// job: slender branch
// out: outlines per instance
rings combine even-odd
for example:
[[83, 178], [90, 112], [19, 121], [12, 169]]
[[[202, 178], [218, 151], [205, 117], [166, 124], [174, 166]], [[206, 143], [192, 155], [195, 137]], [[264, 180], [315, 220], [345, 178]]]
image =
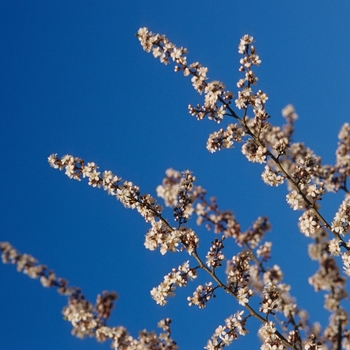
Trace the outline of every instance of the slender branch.
[[[232, 296], [237, 300], [236, 296], [231, 289], [226, 286], [217, 276], [217, 275], [206, 266], [199, 256], [196, 250], [192, 251], [192, 255], [197, 261], [198, 262], [200, 267], [206, 271], [223, 290], [228, 293]], [[247, 303], [243, 306], [248, 309], [251, 315], [255, 317], [264, 324], [268, 321], [264, 318], [257, 312]], [[286, 346], [294, 350], [296, 350], [296, 348], [290, 343], [288, 341], [278, 330], [276, 330], [276, 334], [282, 341]]]

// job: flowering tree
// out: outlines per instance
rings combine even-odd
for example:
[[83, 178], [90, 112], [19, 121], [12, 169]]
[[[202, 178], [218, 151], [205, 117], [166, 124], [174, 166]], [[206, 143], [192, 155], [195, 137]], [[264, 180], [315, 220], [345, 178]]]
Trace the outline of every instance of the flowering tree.
[[[193, 294], [187, 298], [189, 305], [204, 308], [220, 289], [237, 301], [237, 311], [216, 328], [205, 346], [209, 350], [224, 348], [248, 333], [250, 318], [256, 318], [261, 324], [258, 333], [262, 343], [261, 349], [350, 349], [350, 334], [347, 328], [348, 316], [344, 304], [347, 293], [345, 284], [350, 273], [350, 242], [344, 238], [350, 231], [350, 199], [346, 181], [350, 173], [350, 124], [344, 124], [339, 133], [339, 141], [334, 165], [323, 165], [322, 159], [304, 144], [293, 142], [294, 125], [297, 116], [291, 104], [281, 111], [286, 123], [282, 126], [275, 126], [265, 108], [268, 97], [263, 91], [254, 88], [258, 81], [253, 68], [262, 63], [253, 44], [253, 37], [246, 35], [241, 38], [237, 51], [241, 56], [239, 70], [243, 77], [237, 82], [238, 94], [227, 91], [223, 83], [207, 80], [208, 69], [197, 62], [189, 64], [186, 57], [187, 49], [172, 44], [164, 35], [154, 34], [146, 28], [140, 28], [137, 35], [143, 49], [165, 64], [175, 63], [175, 72], [180, 72], [189, 77], [195, 90], [204, 97], [204, 103], [189, 107], [189, 113], [198, 120], [208, 119], [218, 123], [227, 122], [226, 126], [209, 135], [206, 147], [212, 153], [242, 143], [242, 152], [248, 161], [263, 164], [261, 178], [267, 186], [287, 185], [288, 192], [286, 199], [292, 210], [302, 211], [298, 224], [301, 233], [310, 238], [309, 257], [319, 263], [319, 270], [308, 280], [316, 291], [325, 291], [325, 307], [330, 313], [329, 323], [324, 329], [308, 320], [307, 312], [299, 307], [294, 296], [290, 294], [291, 287], [283, 279], [283, 272], [279, 266], [269, 264], [272, 254], [272, 242], [265, 240], [265, 233], [271, 229], [269, 219], [261, 215], [251, 227], [244, 231], [232, 212], [221, 209], [215, 199], [207, 196], [206, 190], [196, 183], [196, 177], [188, 170], [181, 172], [169, 168], [162, 183], [157, 188], [157, 195], [173, 212], [173, 221], [164, 216], [164, 209], [151, 194], [142, 194], [139, 187], [108, 171], [101, 172], [96, 164], [72, 155], [58, 156], [54, 153], [47, 159], [53, 168], [63, 170], [70, 179], [80, 180], [85, 177], [91, 187], [102, 188], [115, 197], [127, 208], [135, 209], [150, 226], [145, 238], [145, 248], [153, 251], [159, 249], [163, 255], [169, 252], [188, 252], [188, 258], [180, 266], [171, 269], [160, 284], [151, 290], [151, 295], [157, 304], [165, 305], [178, 287], [184, 287], [201, 274], [206, 276], [206, 282], [197, 286]], [[58, 277], [30, 255], [20, 253], [7, 242], [1, 242], [0, 246], [3, 262], [16, 264], [18, 270], [33, 278], [38, 278], [44, 287], [55, 287], [59, 293], [68, 297], [68, 303], [62, 314], [73, 325], [73, 334], [79, 337], [93, 336], [99, 341], [111, 340], [114, 349], [178, 349], [171, 336], [170, 319], [160, 320], [159, 325], [163, 333], [143, 331], [134, 339], [123, 326], [111, 327], [106, 324], [118, 294], [114, 292], [104, 292], [98, 296], [95, 304], [87, 301], [79, 288], [69, 286], [66, 280]], [[327, 221], [319, 203], [326, 192], [345, 192], [345, 197], [331, 223]], [[216, 234], [204, 255], [199, 248], [201, 239], [191, 218], [196, 217], [196, 224]], [[234, 244], [240, 251], [233, 257], [226, 255], [224, 247]]]

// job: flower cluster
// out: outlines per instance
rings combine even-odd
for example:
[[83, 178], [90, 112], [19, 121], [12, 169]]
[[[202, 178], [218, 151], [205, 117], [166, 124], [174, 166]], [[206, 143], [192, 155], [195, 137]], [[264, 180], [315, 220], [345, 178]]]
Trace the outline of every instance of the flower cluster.
[[283, 278], [283, 274], [279, 266], [275, 264], [272, 268], [270, 268], [266, 271], [265, 271], [263, 275], [264, 283], [267, 286], [274, 285], [280, 282], [281, 282], [282, 278]]
[[250, 162], [265, 163], [266, 161], [267, 148], [260, 145], [256, 143], [256, 141], [252, 139], [249, 139], [242, 147], [242, 152]]
[[274, 310], [277, 306], [278, 301], [280, 296], [278, 290], [276, 286], [272, 284], [269, 284], [264, 287], [263, 294], [263, 298], [261, 304], [260, 311], [266, 314], [274, 314]]
[[182, 232], [178, 230], [174, 230], [170, 228], [165, 224], [161, 221], [151, 222], [152, 227], [148, 231], [145, 236], [145, 240], [144, 244], [147, 249], [152, 250], [156, 250], [160, 245], [160, 250], [163, 256], [167, 251], [175, 252], [176, 251], [182, 236]]
[[249, 254], [244, 252], [240, 252], [237, 256], [233, 256], [231, 260], [227, 261], [226, 271], [227, 277], [227, 284], [228, 288], [232, 291], [238, 300], [239, 304], [244, 305], [249, 302], [249, 298], [253, 295], [253, 291], [248, 288], [248, 284], [250, 276], [250, 261], [251, 259]]
[[[347, 293], [345, 287], [346, 279], [340, 275], [340, 272], [335, 260], [329, 256], [325, 255], [319, 258], [319, 262], [320, 266], [318, 271], [314, 275], [309, 278], [309, 283], [314, 287], [315, 291], [322, 290], [329, 291], [331, 297], [333, 306], [331, 309], [333, 310], [340, 305], [341, 300], [347, 297]], [[329, 302], [328, 303], [327, 309], [330, 309]]]
[[182, 287], [186, 286], [189, 279], [192, 280], [197, 277], [197, 272], [195, 268], [189, 268], [189, 261], [187, 261], [182, 265], [180, 265], [177, 269], [173, 268], [171, 272], [165, 276], [163, 282], [159, 286], [155, 287], [151, 290], [151, 295], [158, 305], [164, 306], [167, 303], [166, 298], [175, 295], [174, 290], [178, 287]]
[[342, 203], [339, 208], [336, 214], [332, 223], [332, 230], [337, 233], [343, 235], [350, 232], [350, 196], [348, 195]]
[[189, 303], [189, 306], [196, 305], [200, 308], [204, 308], [205, 307], [207, 302], [213, 297], [215, 297], [214, 291], [215, 292], [216, 287], [212, 287], [212, 282], [210, 282], [203, 285], [199, 285], [194, 292], [192, 297], [188, 297], [187, 299]]
[[286, 348], [285, 344], [284, 344], [280, 338], [276, 333], [276, 329], [274, 323], [270, 321], [266, 323], [259, 329], [258, 333], [263, 343], [263, 344], [260, 349], [263, 350], [268, 350], [272, 349], [281, 350], [285, 350]]
[[[169, 251], [174, 252], [180, 250], [186, 249], [190, 254], [197, 248], [199, 240], [195, 232], [190, 229], [184, 227], [177, 229], [172, 228], [162, 220], [156, 221], [151, 222], [151, 229], [149, 229], [145, 236], [145, 247], [150, 250], [154, 250], [160, 247], [160, 251], [162, 255]], [[181, 249], [179, 246], [181, 242]]]
[[342, 255], [343, 265], [344, 273], [348, 276], [350, 276], [350, 252], [344, 252]]
[[187, 52], [187, 48], [178, 48], [167, 39], [164, 35], [154, 34], [144, 27], [139, 29], [137, 33], [137, 36], [143, 48], [147, 52], [151, 52], [155, 58], [159, 57], [160, 61], [165, 64], [169, 64], [171, 60], [182, 66], [186, 65], [186, 57], [184, 56]]
[[262, 261], [264, 262], [268, 261], [271, 257], [271, 254], [272, 242], [264, 242], [264, 244], [260, 246], [259, 247], [257, 250], [257, 255], [258, 257], [262, 257]]
[[[128, 181], [121, 183], [122, 179], [113, 174], [111, 171], [104, 171], [101, 177], [98, 167], [95, 163], [85, 163], [83, 159], [69, 155], [64, 156], [60, 160], [55, 153], [48, 157], [49, 164], [54, 168], [61, 170], [66, 169], [66, 175], [73, 179], [80, 180], [85, 177], [89, 179], [89, 185], [100, 188], [103, 187], [109, 194], [113, 195], [127, 208], [135, 209], [144, 217], [145, 221], [151, 223], [151, 228], [147, 233], [145, 237], [145, 247], [151, 250], [156, 250], [159, 246], [163, 255], [168, 251], [177, 251], [177, 247], [181, 242], [191, 253], [197, 246], [198, 242], [198, 238], [192, 230], [182, 228], [177, 230], [171, 227], [165, 219], [161, 216], [162, 208], [153, 197], [148, 194], [141, 195], [139, 187]], [[183, 181], [179, 180], [176, 190], [177, 214], [184, 222], [192, 211], [192, 199], [190, 193], [192, 189], [192, 184], [195, 179], [187, 170]], [[173, 192], [164, 190], [162, 194], [168, 193], [173, 196]], [[169, 171], [169, 178], [177, 176]], [[172, 201], [172, 197], [167, 200]], [[161, 187], [158, 191], [161, 192]]]
[[256, 53], [255, 46], [251, 45], [253, 41], [253, 37], [248, 35], [244, 35], [241, 39], [238, 48], [238, 52], [244, 56], [240, 61], [241, 66], [239, 67], [239, 71], [244, 73], [246, 76], [238, 81], [237, 86], [243, 90], [238, 92], [238, 97], [235, 101], [237, 109], [242, 109], [242, 108], [246, 109], [250, 105], [254, 108], [255, 114], [261, 117], [266, 119], [267, 115], [264, 109], [264, 104], [268, 98], [267, 95], [260, 90], [255, 94], [253, 92], [250, 85], [254, 85], [258, 80], [255, 74], [251, 69], [254, 65], [259, 66], [261, 62], [260, 58]]
[[264, 170], [261, 176], [264, 182], [269, 185], [272, 186], [279, 186], [279, 185], [284, 183], [285, 177], [278, 172], [271, 169], [269, 165], [266, 165]]
[[200, 188], [197, 189], [194, 185], [195, 179], [191, 172], [187, 170], [181, 173], [172, 169], [168, 169], [166, 172], [166, 177], [163, 179], [162, 184], [157, 187], [157, 195], [165, 201], [165, 205], [169, 207], [173, 207], [174, 213], [174, 220], [179, 222], [179, 226], [187, 221], [194, 210], [193, 205], [197, 192]]
[[190, 171], [187, 170], [183, 172], [181, 180], [179, 184], [179, 189], [177, 195], [177, 204], [174, 208], [174, 220], [180, 223], [179, 225], [186, 223], [193, 211], [192, 204], [194, 200], [193, 191], [193, 184], [196, 180]]
[[297, 210], [304, 209], [306, 206], [306, 204], [301, 194], [295, 190], [294, 190], [287, 194], [286, 198], [287, 202], [293, 210]]
[[157, 196], [161, 198], [165, 201], [165, 205], [169, 207], [170, 207], [174, 206], [178, 204], [177, 198], [179, 190], [181, 177], [181, 173], [171, 168], [166, 170], [165, 175], [166, 173], [166, 176], [163, 180], [161, 185], [160, 185], [156, 188]]
[[348, 176], [350, 175], [350, 125], [349, 123], [345, 123], [342, 127], [338, 135], [339, 141], [338, 147], [336, 151], [336, 166], [340, 168], [340, 171], [343, 175]]
[[284, 137], [280, 139], [273, 145], [273, 149], [274, 149], [278, 152], [278, 156], [284, 155], [285, 154], [287, 149], [289, 146], [289, 141], [287, 137]]
[[57, 288], [57, 292], [62, 295], [70, 296], [79, 294], [80, 292], [79, 288], [73, 287], [68, 286], [68, 281], [61, 278], [57, 278], [55, 273], [52, 270], [48, 270], [46, 266], [39, 264], [37, 260], [30, 255], [26, 254], [22, 254], [12, 247], [9, 242], [0, 242], [0, 250], [2, 254], [2, 262], [15, 264], [18, 272], [22, 272], [27, 275], [31, 278], [35, 279], [39, 279], [43, 287], [53, 287]]
[[313, 156], [306, 156], [300, 159], [299, 159], [295, 165], [292, 175], [293, 178], [296, 183], [304, 185], [310, 182], [311, 179], [313, 174], [318, 170], [320, 159]]
[[[151, 222], [152, 228], [146, 233], [145, 240], [145, 247], [150, 250], [156, 250], [160, 245], [160, 252], [164, 255], [167, 251], [174, 252], [181, 250], [187, 249], [188, 253], [191, 254], [195, 251], [198, 245], [199, 240], [195, 232], [188, 228], [182, 227], [177, 230], [175, 229], [171, 229], [161, 221]], [[178, 247], [181, 242], [181, 248]]]
[[246, 335], [248, 331], [245, 327], [246, 327], [246, 322], [247, 318], [242, 318], [244, 311], [239, 311], [229, 317], [225, 321], [225, 325], [217, 327], [215, 331], [210, 340], [208, 340], [207, 344], [204, 348], [208, 350], [217, 350], [222, 349], [227, 346], [231, 344], [234, 340], [238, 339], [239, 335]]
[[267, 217], [263, 216], [259, 217], [258, 217], [250, 228], [239, 236], [239, 242], [242, 244], [248, 245], [253, 248], [256, 248], [267, 232], [271, 230], [271, 225]]
[[213, 153], [224, 148], [233, 148], [233, 141], [239, 142], [242, 141], [242, 136], [244, 136], [245, 132], [243, 128], [237, 124], [229, 124], [226, 130], [220, 129], [220, 130], [209, 135], [208, 141], [206, 146], [209, 152]]
[[69, 178], [81, 181], [81, 178], [89, 178], [89, 186], [100, 188], [102, 187], [108, 194], [113, 195], [127, 208], [137, 209], [147, 222], [154, 222], [160, 215], [162, 211], [162, 207], [156, 203], [155, 199], [149, 195], [141, 195], [139, 187], [128, 181], [125, 181], [121, 184], [122, 179], [114, 174], [110, 171], [105, 171], [101, 174], [98, 170], [98, 166], [92, 162], [85, 163], [83, 159], [69, 155], [65, 155], [61, 159], [57, 157], [57, 154], [53, 154], [48, 157], [48, 162], [53, 168], [61, 170], [65, 169], [65, 173]]
[[222, 262], [225, 258], [224, 253], [223, 255], [222, 250], [224, 247], [223, 242], [225, 238], [225, 236], [223, 236], [220, 240], [216, 238], [212, 243], [212, 245], [206, 257], [206, 262], [207, 266], [213, 269], [222, 266]]
[[196, 107], [189, 105], [189, 112], [199, 120], [203, 119], [206, 115], [210, 119], [220, 123], [226, 112], [227, 105], [231, 102], [233, 96], [232, 92], [224, 91], [225, 87], [221, 82], [217, 81], [207, 82], [207, 76], [208, 68], [202, 66], [199, 62], [195, 62], [188, 65], [186, 55], [188, 53], [187, 49], [181, 47], [179, 48], [169, 41], [164, 35], [154, 34], [146, 28], [139, 28], [137, 36], [143, 48], [147, 52], [151, 52], [155, 58], [159, 57], [160, 61], [165, 64], [169, 64], [171, 60], [176, 63], [175, 70], [177, 72], [182, 71], [185, 76], [191, 76], [191, 81], [194, 88], [201, 95], [204, 91], [205, 97], [204, 106], [197, 105]]
[[301, 232], [307, 236], [311, 236], [314, 235], [317, 230], [321, 227], [319, 222], [319, 218], [316, 216], [312, 210], [306, 210], [299, 219], [299, 228]]

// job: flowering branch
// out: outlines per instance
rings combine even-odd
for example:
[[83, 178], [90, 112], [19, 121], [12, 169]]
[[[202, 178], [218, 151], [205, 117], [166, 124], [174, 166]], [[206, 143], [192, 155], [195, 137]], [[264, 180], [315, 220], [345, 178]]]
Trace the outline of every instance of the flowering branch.
[[[197, 250], [199, 239], [193, 231], [180, 225], [186, 222], [193, 210], [191, 206], [197, 197], [204, 201], [204, 189], [192, 186], [195, 179], [188, 171], [183, 172], [183, 179], [174, 170], [169, 170], [162, 186], [157, 187], [157, 192], [166, 199], [166, 204], [174, 206], [174, 219], [181, 222], [176, 229], [171, 227], [169, 223], [161, 216], [162, 209], [150, 195], [141, 195], [138, 187], [127, 181], [120, 185], [122, 179], [108, 171], [104, 171], [101, 177], [96, 163], [86, 163], [82, 159], [68, 155], [59, 159], [54, 153], [48, 159], [51, 166], [61, 170], [65, 169], [66, 175], [73, 179], [79, 180], [83, 177], [88, 177], [90, 186], [97, 187], [102, 187], [110, 194], [114, 194], [126, 207], [135, 209], [144, 217], [146, 221], [151, 223], [152, 228], [146, 236], [145, 247], [154, 251], [160, 242], [162, 255], [168, 251], [187, 250], [195, 259], [201, 269], [208, 273], [217, 284], [217, 287], [211, 287], [211, 282], [205, 286], [199, 286], [193, 297], [188, 298], [190, 305], [197, 305], [202, 309], [211, 298], [216, 288], [221, 288], [232, 296], [243, 306], [247, 308], [250, 314], [262, 322], [267, 327], [272, 327], [267, 318], [262, 316], [247, 303], [254, 292], [248, 288], [248, 281], [250, 280], [249, 269], [250, 254], [243, 253], [232, 259], [233, 276], [228, 273], [228, 284], [222, 283], [214, 269], [221, 266], [220, 260], [225, 259], [221, 252], [223, 247], [222, 241], [216, 240], [207, 257], [207, 263], [211, 268], [207, 266], [199, 256]], [[176, 286], [186, 286], [188, 279], [193, 279], [197, 277], [196, 268], [190, 268], [188, 260], [165, 277], [164, 281], [157, 287], [152, 289], [151, 294], [158, 304], [165, 305], [167, 297], [173, 296]], [[291, 349], [298, 349], [291, 343], [278, 331], [274, 328], [274, 335], [270, 337], [270, 341], [276, 342], [277, 339]], [[256, 241], [256, 233], [251, 232], [246, 239], [246, 244]], [[266, 224], [266, 220], [262, 220], [254, 229], [258, 231], [263, 224], [265, 232], [270, 226]], [[271, 313], [271, 309], [261, 309], [267, 316]], [[232, 341], [237, 336], [233, 334], [228, 338]], [[228, 345], [228, 341], [220, 343], [222, 347]], [[212, 259], [214, 249], [214, 255], [221, 258]]]
[[[314, 241], [309, 246], [309, 257], [319, 262], [319, 269], [308, 281], [316, 290], [327, 290], [324, 307], [331, 312], [329, 323], [321, 335], [321, 328], [310, 325], [305, 311], [298, 308], [294, 298], [289, 294], [291, 287], [283, 282], [283, 272], [278, 265], [268, 267], [266, 263], [271, 259], [272, 243], [264, 240], [265, 233], [270, 230], [271, 225], [267, 217], [260, 217], [243, 233], [232, 211], [220, 211], [215, 198], [206, 199], [206, 192], [202, 187], [194, 185], [196, 179], [188, 169], [182, 173], [169, 168], [161, 185], [157, 186], [157, 194], [173, 212], [174, 226], [163, 216], [163, 208], [150, 194], [141, 194], [139, 187], [128, 181], [124, 181], [110, 171], [99, 172], [97, 164], [69, 155], [60, 158], [54, 153], [47, 159], [53, 168], [63, 170], [70, 179], [80, 180], [86, 177], [90, 186], [104, 189], [108, 194], [116, 197], [125, 207], [137, 210], [151, 227], [146, 234], [144, 244], [146, 248], [153, 251], [159, 248], [161, 253], [186, 251], [195, 259], [197, 266], [192, 268], [189, 260], [171, 270], [160, 284], [151, 290], [151, 295], [158, 305], [166, 305], [168, 297], [173, 296], [177, 287], [184, 287], [197, 277], [200, 268], [211, 277], [211, 281], [197, 286], [192, 296], [187, 298], [189, 304], [204, 308], [209, 301], [216, 296], [216, 291], [222, 289], [249, 311], [248, 316], [243, 317], [243, 311], [239, 311], [225, 319], [225, 325], [217, 328], [205, 348], [209, 350], [222, 349], [247, 332], [246, 326], [248, 318], [254, 317], [263, 323], [258, 332], [263, 344], [260, 349], [322, 349], [329, 343], [333, 349], [350, 348], [350, 331], [346, 328], [349, 316], [341, 304], [347, 296], [345, 285], [350, 272], [350, 241], [346, 242], [344, 236], [350, 232], [350, 200], [347, 179], [350, 174], [350, 125], [346, 122], [340, 132], [335, 165], [323, 165], [321, 158], [303, 144], [292, 142], [294, 126], [297, 116], [292, 106], [288, 106], [281, 112], [287, 123], [281, 127], [272, 125], [265, 106], [269, 96], [261, 90], [253, 91], [258, 79], [253, 69], [261, 63], [251, 36], [245, 34], [240, 41], [238, 51], [241, 55], [239, 71], [245, 76], [237, 81], [237, 98], [219, 81], [208, 81], [207, 75], [208, 69], [197, 62], [189, 64], [186, 57], [187, 49], [177, 47], [163, 35], [154, 34], [146, 28], [140, 28], [137, 36], [144, 50], [150, 52], [164, 64], [175, 63], [175, 71], [190, 77], [194, 89], [200, 94], [204, 94], [204, 104], [188, 105], [190, 114], [200, 120], [207, 118], [219, 124], [228, 116], [236, 121], [210, 134], [206, 146], [211, 153], [227, 148], [233, 148], [234, 143], [242, 143], [242, 152], [248, 161], [265, 165], [261, 177], [268, 186], [278, 186], [286, 182], [288, 187], [287, 202], [293, 210], [303, 210], [299, 223], [299, 230]], [[137, 339], [132, 338], [124, 327], [108, 327], [106, 323], [117, 297], [116, 293], [102, 292], [94, 306], [86, 300], [79, 288], [69, 287], [66, 280], [59, 278], [29, 255], [18, 253], [9, 243], [3, 242], [0, 246], [4, 263], [15, 263], [18, 269], [33, 278], [39, 278], [44, 287], [56, 287], [59, 293], [68, 296], [70, 302], [63, 312], [66, 319], [73, 324], [73, 334], [81, 337], [92, 336], [101, 341], [111, 338], [114, 349], [177, 349], [176, 343], [170, 337], [170, 319], [163, 320], [158, 325], [166, 332], [160, 335], [142, 331]], [[327, 221], [320, 211], [320, 202], [326, 192], [338, 193], [341, 189], [346, 194], [332, 222]], [[186, 226], [194, 214], [197, 218], [196, 223], [221, 236], [213, 240], [204, 258], [199, 255], [199, 237], [195, 231]], [[231, 237], [240, 251], [229, 260], [225, 255], [225, 245]], [[336, 256], [341, 256], [345, 276], [341, 275]], [[252, 308], [251, 298], [260, 298], [259, 309]], [[238, 110], [242, 110], [241, 117], [232, 107], [233, 103]], [[225, 264], [225, 281], [221, 276]], [[328, 231], [334, 236], [331, 240]], [[252, 118], [247, 112], [252, 111]]]
[[68, 304], [63, 310], [64, 319], [70, 322], [73, 327], [72, 334], [80, 338], [91, 337], [95, 337], [99, 342], [103, 342], [109, 339], [113, 341], [111, 345], [114, 349], [129, 350], [139, 348], [153, 350], [159, 349], [159, 344], [162, 344], [162, 349], [173, 350], [177, 350], [178, 348], [170, 336], [170, 319], [166, 319], [159, 322], [158, 326], [166, 332], [158, 336], [153, 332], [141, 331], [138, 339], [132, 338], [125, 328], [121, 326], [115, 327], [108, 327], [106, 323], [111, 314], [117, 295], [115, 292], [109, 292], [105, 291], [97, 297], [95, 305], [88, 302], [79, 288], [69, 286], [68, 281], [62, 278], [58, 278], [52, 270], [48, 270], [46, 266], [40, 265], [36, 259], [29, 255], [20, 253], [7, 242], [0, 242], [0, 248], [3, 263], [11, 263], [17, 265], [17, 272], [23, 272], [31, 278], [39, 279], [43, 287], [48, 287], [57, 288], [57, 292], [68, 297]]
[[[200, 121], [206, 117], [219, 123], [227, 116], [234, 117], [240, 124], [230, 124], [226, 130], [222, 129], [210, 135], [207, 144], [207, 148], [211, 153], [226, 148], [233, 148], [233, 142], [243, 142], [243, 136], [251, 136], [242, 146], [242, 152], [250, 162], [268, 163], [262, 175], [263, 181], [269, 185], [276, 186], [282, 184], [287, 178], [291, 192], [287, 196], [287, 201], [294, 210], [301, 209], [306, 210], [299, 219], [299, 227], [301, 232], [314, 238], [321, 245], [325, 244], [324, 257], [318, 259], [322, 270], [325, 266], [326, 261], [333, 261], [332, 255], [340, 255], [340, 246], [347, 250], [342, 255], [345, 273], [350, 276], [350, 243], [345, 242], [342, 236], [350, 231], [350, 201], [348, 197], [344, 200], [331, 225], [319, 212], [319, 202], [326, 190], [336, 192], [341, 189], [348, 193], [346, 181], [350, 173], [350, 125], [345, 123], [339, 135], [340, 142], [336, 154], [336, 166], [322, 166], [320, 157], [316, 157], [313, 152], [302, 144], [292, 143], [291, 138], [293, 134], [294, 124], [297, 117], [292, 106], [287, 106], [283, 112], [288, 124], [282, 128], [273, 126], [269, 123], [270, 117], [265, 109], [265, 103], [269, 97], [259, 89], [255, 94], [251, 87], [257, 83], [258, 79], [252, 69], [253, 65], [258, 66], [261, 62], [252, 43], [253, 37], [246, 35], [242, 37], [237, 51], [244, 56], [240, 61], [239, 71], [245, 73], [245, 78], [239, 80], [236, 87], [240, 88], [235, 104], [238, 109], [243, 109], [243, 116], [239, 117], [230, 106], [234, 94], [224, 90], [224, 84], [217, 81], [207, 82], [207, 68], [203, 67], [198, 63], [188, 64], [185, 55], [188, 51], [183, 48], [179, 49], [164, 36], [155, 35], [146, 28], [141, 28], [137, 35], [144, 50], [148, 52], [152, 52], [155, 57], [160, 57], [161, 62], [167, 64], [172, 60], [176, 63], [175, 72], [183, 71], [185, 76], [191, 74], [193, 87], [201, 94], [205, 93], [204, 106], [189, 106], [189, 112]], [[339, 280], [337, 268], [333, 268], [335, 275], [327, 283], [323, 283], [322, 289], [331, 289], [332, 300], [336, 301], [337, 307], [345, 294], [339, 291], [344, 291], [343, 279]], [[326, 228], [336, 237], [327, 243], [320, 238], [325, 236]], [[339, 326], [335, 332], [340, 339], [341, 322], [338, 315], [334, 321]], [[317, 288], [322, 284], [310, 278], [310, 283]], [[254, 114], [254, 118], [249, 118], [247, 113], [250, 106]], [[337, 284], [340, 288], [336, 294], [331, 286]], [[336, 311], [333, 306], [330, 310]]]

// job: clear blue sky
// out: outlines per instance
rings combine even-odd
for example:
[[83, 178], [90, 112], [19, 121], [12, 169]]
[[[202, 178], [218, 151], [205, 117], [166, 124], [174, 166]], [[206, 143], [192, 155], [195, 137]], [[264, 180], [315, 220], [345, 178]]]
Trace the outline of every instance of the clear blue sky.
[[[261, 165], [247, 163], [239, 148], [210, 154], [205, 147], [208, 134], [219, 127], [213, 122], [198, 122], [187, 113], [187, 105], [203, 101], [192, 88], [189, 79], [173, 72], [173, 67], [162, 65], [142, 49], [134, 35], [140, 27], [147, 26], [152, 31], [166, 34], [173, 43], [189, 48], [188, 60], [200, 62], [209, 68], [208, 78], [222, 81], [236, 94], [236, 82], [239, 78], [237, 45], [241, 36], [247, 33], [254, 36], [262, 64], [257, 71], [260, 88], [269, 95], [267, 109], [275, 124], [282, 125], [281, 109], [291, 102], [299, 115], [294, 141], [304, 141], [328, 163], [333, 162], [339, 128], [348, 120], [350, 44], [349, 1], [337, 1], [335, 5], [325, 1], [249, 1], [165, 1], [14, 1], [2, 0], [0, 4], [0, 92], [0, 145], [2, 161], [0, 201], [0, 241], [10, 241], [19, 251], [31, 254], [75, 286], [81, 287], [90, 302], [103, 290], [116, 290], [120, 297], [108, 325], [124, 325], [135, 337], [141, 329], [155, 330], [158, 320], [167, 317], [173, 318], [173, 336], [182, 350], [203, 348], [217, 326], [242, 307], [221, 293], [203, 310], [187, 306], [186, 297], [192, 295], [197, 283], [177, 292], [166, 307], [157, 306], [148, 293], [171, 269], [189, 258], [184, 254], [166, 254], [144, 250], [143, 239], [148, 227], [136, 212], [124, 209], [121, 204], [101, 190], [68, 179], [64, 174], [49, 167], [46, 159], [51, 153], [72, 154], [97, 163], [102, 171], [106, 169], [139, 185], [142, 191], [153, 194], [168, 167], [193, 170], [199, 184], [217, 198], [222, 209], [232, 209], [245, 230], [260, 214], [269, 216], [274, 229], [266, 238], [274, 242], [272, 262], [280, 265], [301, 307], [310, 308], [311, 320], [325, 322], [329, 315], [322, 310], [323, 298], [321, 292], [315, 296], [306, 279], [318, 268], [307, 257], [308, 240], [298, 232], [296, 222], [300, 214], [290, 210], [285, 200], [286, 188], [269, 188], [260, 181]], [[0, 311], [0, 347], [7, 350], [26, 349], [109, 349], [109, 344], [99, 344], [94, 339], [78, 340], [70, 335], [71, 325], [62, 319], [61, 310], [67, 301], [53, 290], [44, 289], [38, 282], [16, 272], [14, 266], [0, 264]], [[342, 196], [327, 195], [323, 203], [325, 216], [331, 221]], [[259, 348], [259, 342], [254, 332], [259, 323], [252, 321], [251, 334], [234, 348]], [[202, 252], [206, 252], [206, 242], [212, 238], [208, 232], [198, 229], [203, 238]], [[238, 252], [232, 243], [231, 255]]]

